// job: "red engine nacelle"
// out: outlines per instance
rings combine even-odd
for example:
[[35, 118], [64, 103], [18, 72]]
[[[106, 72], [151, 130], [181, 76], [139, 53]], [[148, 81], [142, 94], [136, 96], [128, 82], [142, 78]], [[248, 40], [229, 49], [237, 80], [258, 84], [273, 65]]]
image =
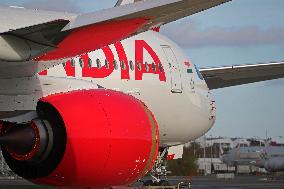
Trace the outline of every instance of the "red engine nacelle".
[[[41, 99], [38, 104], [37, 109], [41, 123], [37, 121], [33, 121], [32, 128], [36, 125], [44, 125], [46, 134], [41, 134], [43, 129], [39, 126], [36, 130], [34, 146], [31, 153], [17, 155], [8, 148], [3, 148], [4, 157], [12, 170], [23, 177], [37, 183], [53, 185], [63, 187], [102, 187], [123, 185], [127, 185], [137, 180], [146, 174], [151, 168], [155, 161], [158, 150], [158, 127], [153, 115], [147, 107], [140, 101], [131, 96], [115, 91], [99, 89], [100, 90], [84, 90], [52, 95]], [[32, 157], [39, 153], [36, 158]], [[40, 143], [44, 139], [45, 143]]]

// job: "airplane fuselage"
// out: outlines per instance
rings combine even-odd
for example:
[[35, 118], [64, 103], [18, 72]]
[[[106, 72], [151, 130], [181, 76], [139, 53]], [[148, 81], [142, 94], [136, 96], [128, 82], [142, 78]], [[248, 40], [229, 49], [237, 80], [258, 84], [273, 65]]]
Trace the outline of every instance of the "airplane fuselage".
[[284, 169], [284, 150], [282, 147], [276, 146], [269, 146], [265, 147], [257, 146], [253, 146], [251, 147], [240, 147], [234, 148], [222, 157], [222, 161], [228, 165], [232, 166], [243, 165], [253, 165], [261, 168], [265, 168], [267, 171], [272, 172], [283, 171]]
[[[69, 77], [93, 82], [105, 88], [116, 90], [132, 95], [141, 100], [146, 104], [153, 113], [158, 123], [160, 131], [160, 141], [162, 146], [182, 144], [201, 136], [209, 130], [213, 125], [215, 121], [215, 103], [205, 82], [194, 64], [191, 63], [181, 49], [173, 42], [157, 32], [150, 31], [135, 36], [95, 51], [73, 58], [62, 65], [57, 66], [41, 73], [43, 75], [58, 77]], [[121, 119], [127, 119], [127, 115]]]

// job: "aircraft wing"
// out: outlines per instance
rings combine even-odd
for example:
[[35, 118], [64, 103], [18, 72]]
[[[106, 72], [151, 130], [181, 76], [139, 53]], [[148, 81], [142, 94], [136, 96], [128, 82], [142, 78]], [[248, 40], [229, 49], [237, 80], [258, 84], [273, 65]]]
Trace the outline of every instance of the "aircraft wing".
[[215, 89], [222, 88], [239, 85], [269, 80], [276, 79], [284, 77], [284, 62], [277, 62], [275, 63], [259, 64], [241, 65], [221, 67], [205, 68], [199, 69], [208, 85], [209, 89]]
[[134, 3], [128, 4], [121, 6], [116, 6], [116, 7], [100, 11], [93, 13], [81, 15], [72, 22], [70, 24], [69, 28], [75, 28], [83, 26], [90, 24], [114, 20], [121, 20], [137, 18], [144, 18], [148, 20], [145, 26], [139, 30], [144, 31], [150, 29], [148, 28], [159, 26], [179, 19], [205, 10], [230, 1], [232, 0], [145, 0]]
[[57, 12], [49, 11], [33, 10], [17, 7], [12, 7], [0, 6], [0, 24], [1, 22], [0, 29], [0, 33], [4, 33], [14, 31], [14, 30], [25, 29], [28, 31], [34, 26], [51, 22], [58, 20], [65, 20], [69, 22], [70, 20], [75, 19], [77, 15], [74, 14]]
[[[16, 36], [22, 39], [28, 40], [40, 45], [42, 49], [37, 46], [37, 53], [29, 58], [35, 58], [45, 54], [45, 57], [41, 57], [42, 60], [54, 60], [74, 56], [86, 52], [94, 50], [131, 36], [179, 19], [213, 7], [229, 1], [230, 0], [146, 0], [135, 3], [119, 6], [91, 13], [77, 15], [73, 14], [48, 11], [34, 10], [30, 10], [23, 8], [13, 8], [0, 6], [0, 34], [7, 34]], [[80, 41], [80, 47], [77, 47], [77, 41]], [[50, 51], [55, 51], [47, 56], [46, 56]], [[12, 45], [11, 49], [18, 49]], [[73, 45], [72, 52], [69, 48]]]

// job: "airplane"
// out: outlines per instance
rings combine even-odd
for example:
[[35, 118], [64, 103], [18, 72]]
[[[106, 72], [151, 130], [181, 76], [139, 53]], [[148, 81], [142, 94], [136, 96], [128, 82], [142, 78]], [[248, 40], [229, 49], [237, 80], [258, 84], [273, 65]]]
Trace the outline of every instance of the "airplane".
[[115, 7], [86, 14], [77, 14], [27, 9], [18, 7], [0, 7], [0, 109], [1, 131], [0, 143], [4, 159], [13, 172], [33, 183], [72, 188], [104, 188], [112, 186], [126, 186], [138, 180], [149, 172], [157, 183], [162, 182], [160, 178], [165, 172], [164, 165], [167, 160], [169, 147], [180, 145], [204, 135], [214, 124], [216, 117], [216, 105], [210, 90], [284, 77], [284, 62], [209, 68], [200, 69], [191, 62], [180, 47], [159, 32], [160, 26], [228, 2], [228, 0], [119, 0]]
[[271, 172], [277, 172], [284, 171], [284, 148], [280, 146], [254, 146], [252, 147], [238, 147], [234, 148], [227, 153], [222, 156], [222, 161], [228, 165], [232, 166], [243, 165], [253, 165], [257, 167], [264, 168], [265, 168], [266, 171]]

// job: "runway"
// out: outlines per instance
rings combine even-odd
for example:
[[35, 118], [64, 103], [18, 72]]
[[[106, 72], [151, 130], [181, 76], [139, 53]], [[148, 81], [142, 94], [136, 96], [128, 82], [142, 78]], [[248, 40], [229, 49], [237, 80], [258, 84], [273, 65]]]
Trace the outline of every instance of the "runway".
[[218, 180], [215, 178], [209, 179], [211, 178], [194, 178], [191, 184], [192, 188], [201, 189], [213, 188], [216, 189], [229, 189], [227, 188], [234, 189], [232, 188], [239, 189], [258, 189], [273, 188], [277, 189], [284, 188], [284, 180], [267, 180], [267, 178], [261, 177], [249, 177], [243, 176], [245, 177], [236, 177], [235, 179], [231, 180], [227, 180], [221, 179], [223, 180]]
[[[245, 176], [238, 176], [233, 179], [217, 179], [216, 176], [207, 176], [205, 177], [192, 177], [192, 179], [190, 182], [190, 189], [283, 189], [284, 187], [284, 178], [278, 178], [274, 180], [267, 179], [267, 177]], [[182, 182], [187, 183], [189, 182], [189, 178], [185, 177], [169, 177], [169, 181], [172, 186], [178, 186], [178, 183]]]
[[[190, 183], [190, 189], [284, 189], [284, 178], [273, 180], [269, 180], [265, 177], [247, 176], [238, 176], [233, 179], [229, 180], [222, 179], [218, 179], [214, 176], [209, 176], [205, 177], [193, 177]], [[0, 179], [0, 188], [11, 189], [55, 189], [54, 187], [36, 186], [31, 183], [24, 180], [16, 180]], [[169, 177], [169, 181], [171, 185], [177, 187], [179, 182], [188, 182], [190, 178], [184, 177]], [[142, 187], [142, 184], [138, 182], [131, 187], [138, 188]]]

